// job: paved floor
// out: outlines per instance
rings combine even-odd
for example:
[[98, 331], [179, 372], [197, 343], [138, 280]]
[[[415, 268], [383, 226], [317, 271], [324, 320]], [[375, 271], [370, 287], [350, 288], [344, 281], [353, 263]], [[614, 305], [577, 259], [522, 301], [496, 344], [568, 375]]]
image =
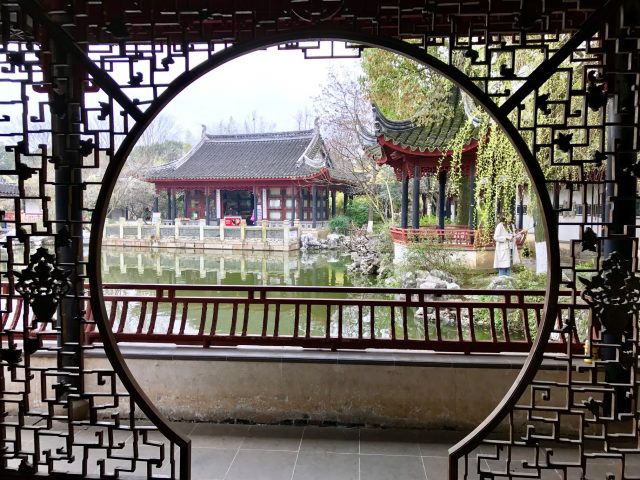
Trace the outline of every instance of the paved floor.
[[204, 424], [182, 424], [181, 429], [192, 439], [192, 474], [194, 480], [380, 480], [442, 480], [446, 478], [447, 466], [447, 449], [462, 435], [454, 432], [422, 432], [414, 430], [376, 429], [334, 427], [260, 426]]
[[[180, 424], [180, 428], [192, 439], [192, 479], [200, 480], [446, 480], [448, 476], [448, 449], [464, 436], [460, 432], [331, 427], [261, 426], [202, 424]], [[485, 454], [480, 468], [496, 471], [505, 470], [508, 462], [513, 479], [537, 478], [543, 480], [578, 480], [636, 478], [640, 470], [640, 459], [633, 455], [623, 466], [619, 460], [596, 458], [587, 460], [585, 472], [580, 467], [579, 447], [570, 450], [566, 445], [554, 449], [549, 458], [574, 466], [561, 470], [532, 468], [531, 465], [544, 464], [547, 460], [536, 448], [513, 447], [513, 462], [506, 461], [505, 449], [498, 455], [495, 446], [481, 447], [471, 455]], [[468, 473], [466, 480], [479, 480], [478, 474]], [[619, 476], [624, 469], [625, 477]]]

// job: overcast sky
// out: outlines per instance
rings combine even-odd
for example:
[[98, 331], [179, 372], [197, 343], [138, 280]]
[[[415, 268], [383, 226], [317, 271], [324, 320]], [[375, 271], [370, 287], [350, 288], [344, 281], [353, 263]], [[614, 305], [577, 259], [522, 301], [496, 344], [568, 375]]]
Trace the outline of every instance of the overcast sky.
[[307, 110], [313, 113], [313, 98], [319, 95], [326, 78], [329, 68], [359, 69], [359, 59], [341, 59], [337, 60], [305, 59], [301, 51], [297, 50], [286, 51], [273, 48], [252, 53], [222, 65], [188, 87], [165, 108], [164, 112], [172, 116], [185, 131], [190, 131], [197, 139], [200, 135], [201, 124], [214, 125], [226, 120], [231, 116], [239, 123], [250, 118], [254, 111], [268, 123], [274, 123], [279, 131], [297, 129], [295, 118], [297, 112]]

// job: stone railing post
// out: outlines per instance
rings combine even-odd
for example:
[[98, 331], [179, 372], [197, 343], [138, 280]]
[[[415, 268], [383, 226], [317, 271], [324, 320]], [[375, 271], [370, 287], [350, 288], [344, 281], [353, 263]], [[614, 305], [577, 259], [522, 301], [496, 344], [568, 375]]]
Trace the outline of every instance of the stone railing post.
[[290, 227], [288, 223], [285, 223], [283, 226], [283, 242], [285, 246], [288, 246], [289, 241], [289, 237]]
[[225, 237], [225, 225], [224, 218], [221, 218], [219, 224], [219, 237], [221, 241], [224, 241]]
[[199, 222], [199, 235], [200, 241], [204, 241], [204, 233], [205, 221], [204, 219], [200, 219]]
[[124, 217], [120, 217], [119, 220], [119, 239], [123, 239], [124, 237], [124, 225], [125, 221]]
[[267, 223], [268, 222], [264, 221], [261, 223], [262, 231], [261, 233], [262, 237], [262, 241], [265, 242], [266, 242], [267, 238]]
[[245, 241], [246, 231], [246, 223], [243, 219], [240, 224], [240, 239], [243, 243]]
[[179, 238], [179, 233], [180, 219], [176, 218], [174, 221], [174, 240], [178, 240]]
[[137, 222], [137, 239], [140, 240], [142, 239], [142, 219], [138, 219]]

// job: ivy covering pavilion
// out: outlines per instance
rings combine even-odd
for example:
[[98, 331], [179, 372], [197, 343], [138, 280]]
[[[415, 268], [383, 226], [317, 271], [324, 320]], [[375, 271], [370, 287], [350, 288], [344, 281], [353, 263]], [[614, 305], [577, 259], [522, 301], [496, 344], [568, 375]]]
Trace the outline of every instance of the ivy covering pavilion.
[[[389, 119], [375, 105], [373, 105], [375, 133], [363, 133], [375, 147], [378, 164], [392, 167], [398, 180], [402, 183], [400, 226], [391, 228], [394, 241], [406, 243], [408, 233], [416, 234], [420, 226], [420, 184], [422, 177], [429, 176], [437, 177], [438, 184], [437, 195], [437, 228], [427, 228], [420, 232], [426, 234], [430, 231], [438, 235], [443, 235], [438, 230], [445, 230], [445, 220], [451, 207], [447, 203], [447, 183], [450, 179], [452, 170], [456, 169], [462, 176], [462, 184], [456, 207], [464, 214], [457, 217], [467, 219], [466, 225], [458, 225], [453, 243], [469, 246], [474, 245], [474, 201], [476, 156], [478, 147], [477, 128], [479, 121], [472, 116], [473, 104], [457, 89], [453, 89], [450, 100], [453, 107], [453, 115], [423, 124], [419, 124], [410, 120], [397, 121]], [[454, 161], [454, 152], [451, 146], [464, 128], [468, 133], [458, 151], [459, 158]], [[409, 202], [409, 185], [412, 181], [412, 198]], [[409, 224], [409, 208], [411, 204], [411, 228]]]
[[[221, 135], [211, 135], [204, 132], [200, 141], [186, 154], [177, 160], [147, 171], [143, 179], [154, 184], [157, 193], [166, 195], [168, 208], [163, 216], [172, 221], [178, 216], [176, 199], [179, 194], [183, 195], [184, 217], [190, 219], [205, 219], [207, 224], [219, 223], [226, 216], [241, 217], [251, 222], [270, 221], [290, 221], [292, 225], [296, 220], [310, 222], [313, 228], [336, 214], [336, 191], [346, 192], [352, 184], [350, 172], [339, 171], [335, 166], [317, 129], [272, 133]], [[156, 196], [154, 210], [159, 212], [159, 203]]]

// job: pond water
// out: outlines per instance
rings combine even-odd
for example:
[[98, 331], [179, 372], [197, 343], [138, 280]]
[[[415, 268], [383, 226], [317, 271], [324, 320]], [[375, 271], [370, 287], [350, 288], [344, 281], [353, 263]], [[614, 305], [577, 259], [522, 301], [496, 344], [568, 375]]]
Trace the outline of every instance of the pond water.
[[312, 286], [352, 286], [351, 280], [346, 270], [351, 258], [334, 251], [308, 254], [299, 251], [287, 252], [275, 252], [257, 251], [233, 252], [218, 250], [196, 251], [173, 249], [143, 249], [112, 247], [102, 247], [102, 281], [106, 283], [146, 283], [187, 284], [238, 285], [289, 285]]

